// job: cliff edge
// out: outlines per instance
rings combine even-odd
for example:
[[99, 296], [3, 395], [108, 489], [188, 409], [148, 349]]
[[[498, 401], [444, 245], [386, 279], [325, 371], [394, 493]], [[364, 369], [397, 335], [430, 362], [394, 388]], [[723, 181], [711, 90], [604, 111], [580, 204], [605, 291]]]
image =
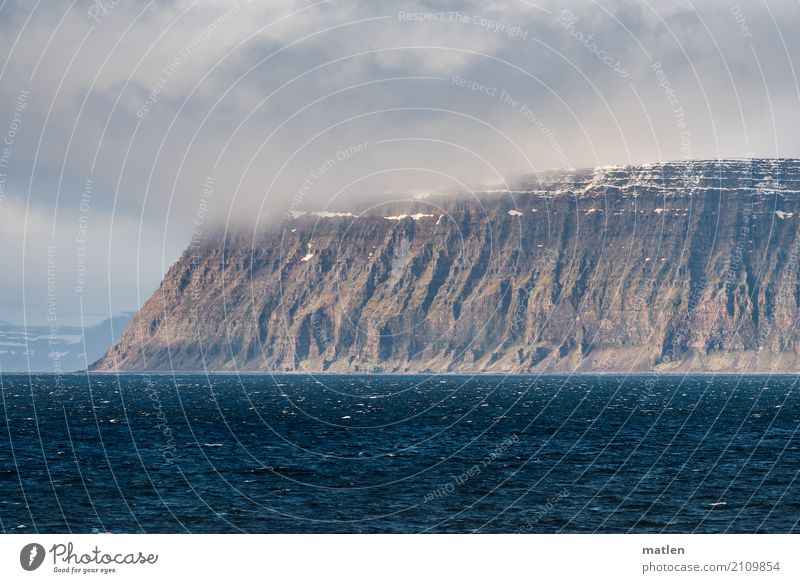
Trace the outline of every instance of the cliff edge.
[[800, 160], [762, 159], [663, 163], [555, 173], [466, 197], [440, 196], [403, 204], [380, 205], [367, 212], [296, 213], [279, 225], [257, 231], [220, 233], [192, 242], [113, 347], [90, 368], [96, 371], [164, 371], [495, 372], [499, 373], [668, 371], [673, 372], [800, 372], [798, 256], [800, 252]]

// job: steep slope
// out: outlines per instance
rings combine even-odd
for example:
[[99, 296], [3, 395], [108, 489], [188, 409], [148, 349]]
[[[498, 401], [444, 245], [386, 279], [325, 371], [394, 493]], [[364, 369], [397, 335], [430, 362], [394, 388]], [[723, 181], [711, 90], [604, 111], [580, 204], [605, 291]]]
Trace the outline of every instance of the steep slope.
[[221, 233], [187, 249], [117, 343], [93, 366], [93, 370], [204, 370], [400, 372], [419, 371], [550, 372], [583, 371], [800, 371], [798, 257], [800, 249], [800, 160], [726, 160], [642, 165], [550, 174], [508, 190], [494, 189], [469, 198], [437, 197], [401, 205], [386, 205], [357, 216], [306, 213], [257, 233]]

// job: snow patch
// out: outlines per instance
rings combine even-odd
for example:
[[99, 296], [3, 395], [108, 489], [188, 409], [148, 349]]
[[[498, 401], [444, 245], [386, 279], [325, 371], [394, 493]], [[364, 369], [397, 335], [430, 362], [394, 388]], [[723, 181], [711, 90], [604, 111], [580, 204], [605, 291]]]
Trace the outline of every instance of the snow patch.
[[301, 257], [301, 262], [306, 262], [310, 260], [310, 259], [314, 257], [314, 253], [313, 252], [309, 252], [307, 255], [302, 258]]
[[786, 212], [778, 210], [779, 211], [775, 211], [775, 213], [778, 217], [782, 219], [790, 218], [795, 214], [792, 212]]
[[409, 217], [416, 221], [420, 220], [422, 218], [431, 218], [435, 215], [432, 214], [419, 213], [411, 215], [405, 214], [398, 215], [392, 216], [385, 216], [384, 219], [389, 220], [395, 220], [399, 221]]
[[344, 217], [356, 217], [356, 215], [350, 212], [342, 212], [320, 211], [316, 211], [311, 213], [312, 215], [323, 218]]
[[516, 210], [513, 209], [508, 211], [508, 214], [512, 216], [522, 216], [523, 213], [517, 210]]

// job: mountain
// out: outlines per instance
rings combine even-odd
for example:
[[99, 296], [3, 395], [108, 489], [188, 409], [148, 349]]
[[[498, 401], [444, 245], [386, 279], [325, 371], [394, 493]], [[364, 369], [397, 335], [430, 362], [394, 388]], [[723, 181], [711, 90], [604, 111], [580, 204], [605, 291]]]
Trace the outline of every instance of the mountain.
[[43, 372], [55, 373], [81, 371], [87, 369], [87, 364], [95, 361], [105, 353], [110, 345], [117, 341], [134, 314], [125, 313], [85, 328], [78, 326], [23, 326], [0, 321], [0, 370], [5, 373], [18, 372]]
[[466, 195], [433, 196], [404, 203], [381, 203], [364, 212], [294, 213], [277, 226], [196, 238], [113, 347], [92, 368], [97, 371], [162, 370], [386, 372], [585, 372], [658, 371], [797, 372], [800, 368], [798, 321], [800, 302], [800, 161], [791, 158], [660, 163], [557, 172]]

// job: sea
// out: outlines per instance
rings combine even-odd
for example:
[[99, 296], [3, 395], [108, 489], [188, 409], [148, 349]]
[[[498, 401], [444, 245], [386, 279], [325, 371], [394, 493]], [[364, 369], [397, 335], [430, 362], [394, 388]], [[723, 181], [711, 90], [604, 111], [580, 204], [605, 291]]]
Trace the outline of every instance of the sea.
[[3, 375], [0, 379], [0, 530], [6, 533], [788, 533], [800, 531], [800, 393], [797, 376], [541, 376], [359, 375]]

